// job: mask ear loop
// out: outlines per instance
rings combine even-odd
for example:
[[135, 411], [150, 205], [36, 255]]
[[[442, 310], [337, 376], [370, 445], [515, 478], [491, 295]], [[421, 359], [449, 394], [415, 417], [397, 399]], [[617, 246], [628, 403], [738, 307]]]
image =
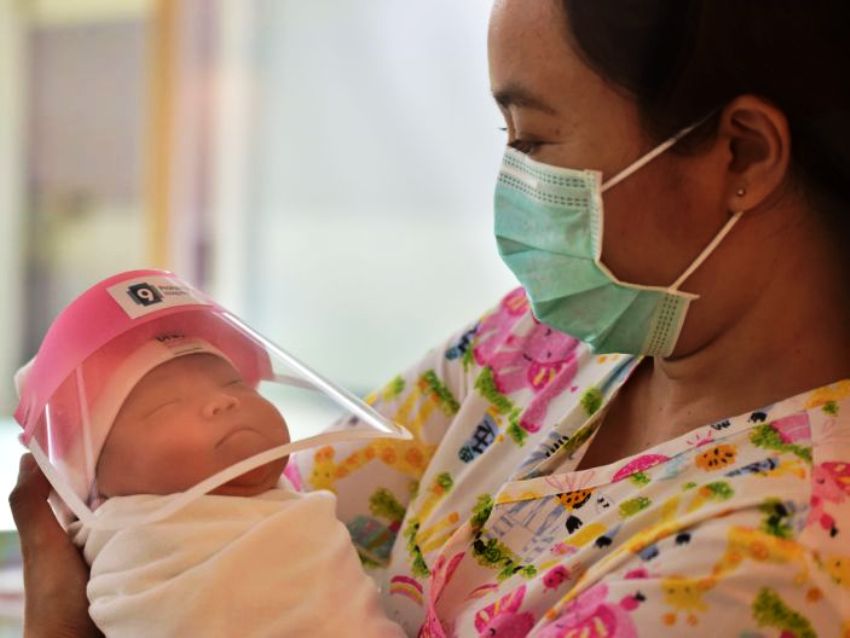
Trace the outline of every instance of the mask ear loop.
[[742, 210], [735, 213], [731, 217], [708, 245], [703, 250], [690, 266], [668, 289], [672, 292], [678, 292], [680, 287], [699, 267], [714, 251], [743, 215], [745, 211]]
[[683, 129], [636, 161], [631, 165], [621, 171], [602, 185], [601, 190], [603, 193], [627, 178], [673, 146], [690, 133], [710, 119], [719, 109], [714, 109], [704, 117], [687, 127]]
[[[621, 171], [602, 185], [600, 191], [602, 193], [615, 186], [639, 170], [680, 141], [684, 137], [701, 125], [714, 115], [716, 109], [690, 126], [685, 128]], [[714, 251], [739, 220], [745, 211], [737, 211], [731, 217], [710, 243], [706, 247], [691, 265], [668, 289], [672, 292], [678, 292], [680, 287], [688, 278]]]
[[669, 139], [658, 146], [615, 175], [601, 186], [601, 192], [604, 192], [618, 184], [642, 168], [677, 143], [692, 131], [703, 123], [706, 119], [703, 119], [682, 130]]

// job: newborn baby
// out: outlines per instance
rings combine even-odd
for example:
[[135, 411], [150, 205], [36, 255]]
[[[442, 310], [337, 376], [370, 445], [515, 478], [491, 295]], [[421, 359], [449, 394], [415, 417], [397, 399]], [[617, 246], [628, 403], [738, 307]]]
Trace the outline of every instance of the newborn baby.
[[[289, 442], [286, 424], [275, 406], [246, 384], [240, 375], [226, 359], [210, 352], [200, 352], [177, 357], [156, 367], [145, 375], [131, 391], [118, 412], [101, 452], [96, 471], [97, 490], [102, 498], [144, 494], [165, 495], [188, 489], [208, 477], [252, 455]], [[287, 462], [283, 458], [248, 473], [215, 490], [217, 494], [248, 497], [255, 496], [275, 487]]]
[[[334, 517], [335, 497], [326, 491], [300, 496], [281, 478], [287, 459], [280, 459], [245, 473], [159, 522], [117, 530], [89, 529], [77, 522], [69, 528], [92, 568], [88, 591], [91, 618], [108, 637], [139, 636], [343, 636], [357, 626], [357, 636], [401, 636], [401, 628], [387, 620], [380, 609], [375, 585], [362, 570], [346, 528]], [[167, 495], [186, 490], [206, 478], [250, 456], [288, 442], [287, 426], [277, 409], [244, 380], [226, 356], [201, 341], [189, 354], [179, 354], [150, 369], [127, 391], [98, 456], [91, 503], [104, 514], [141, 513], [158, 509]], [[142, 347], [157, 352], [166, 346], [154, 341]], [[140, 360], [157, 361], [158, 356], [143, 355]]]

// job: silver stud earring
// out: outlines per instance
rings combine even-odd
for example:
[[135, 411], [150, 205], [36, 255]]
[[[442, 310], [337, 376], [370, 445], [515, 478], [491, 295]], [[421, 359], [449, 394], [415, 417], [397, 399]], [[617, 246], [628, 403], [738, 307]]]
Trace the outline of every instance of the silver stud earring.
[[746, 190], [743, 186], [736, 191], [736, 195], [739, 197], [743, 197], [746, 193]]

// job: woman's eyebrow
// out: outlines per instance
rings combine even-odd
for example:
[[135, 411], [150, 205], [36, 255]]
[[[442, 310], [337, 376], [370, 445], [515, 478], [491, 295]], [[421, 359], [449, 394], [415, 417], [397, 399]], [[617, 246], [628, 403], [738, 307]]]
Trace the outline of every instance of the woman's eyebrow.
[[557, 115], [558, 111], [527, 88], [517, 84], [511, 84], [493, 91], [493, 96], [497, 104], [502, 108], [506, 109], [512, 106], [517, 107], [535, 109], [550, 115]]

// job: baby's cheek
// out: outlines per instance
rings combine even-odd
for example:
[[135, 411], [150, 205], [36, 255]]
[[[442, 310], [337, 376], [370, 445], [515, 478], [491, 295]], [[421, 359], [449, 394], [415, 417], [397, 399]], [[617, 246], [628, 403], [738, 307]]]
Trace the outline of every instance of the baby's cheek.
[[269, 436], [273, 441], [275, 445], [283, 445], [290, 442], [290, 434], [285, 420], [281, 414], [273, 404], [266, 402], [258, 417], [262, 421]]
[[149, 465], [153, 481], [157, 484], [159, 493], [171, 493], [188, 489], [214, 473], [217, 469], [209, 451], [206, 447], [194, 444], [190, 441], [183, 440], [174, 442], [159, 453], [154, 461]]

